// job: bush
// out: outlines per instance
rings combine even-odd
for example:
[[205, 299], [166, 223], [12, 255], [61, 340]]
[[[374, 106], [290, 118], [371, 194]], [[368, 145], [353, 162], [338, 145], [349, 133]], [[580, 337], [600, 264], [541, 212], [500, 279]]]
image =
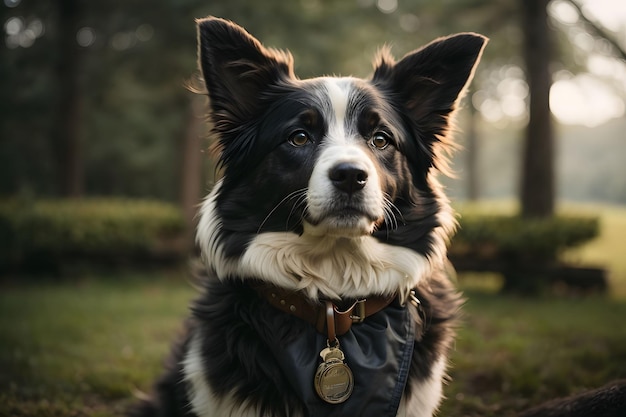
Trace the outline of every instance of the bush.
[[586, 216], [558, 215], [552, 218], [528, 219], [517, 216], [495, 215], [482, 215], [471, 212], [460, 218], [459, 232], [452, 242], [449, 253], [450, 259], [457, 270], [464, 271], [488, 271], [501, 273], [504, 279], [501, 291], [522, 294], [538, 294], [554, 288], [568, 288], [578, 291], [604, 291], [606, 287], [606, 275], [604, 269], [574, 267], [559, 261], [559, 255], [565, 250], [584, 243], [599, 235], [599, 220], [595, 217]]
[[497, 258], [518, 259], [526, 258], [555, 259], [559, 253], [566, 249], [582, 244], [598, 236], [599, 232], [599, 220], [595, 217], [585, 216], [559, 215], [551, 218], [539, 219], [528, 219], [513, 215], [482, 215], [473, 213], [461, 216], [459, 230], [452, 242], [450, 250], [453, 255], [460, 256], [473, 256], [493, 259]]
[[100, 199], [31, 200], [8, 200], [0, 201], [0, 266], [17, 265], [33, 262], [49, 262], [53, 260], [64, 261], [68, 259], [92, 259], [109, 260], [121, 257], [128, 259], [153, 254], [167, 242], [179, 239], [184, 229], [184, 220], [181, 212], [176, 206], [161, 202], [141, 200]]

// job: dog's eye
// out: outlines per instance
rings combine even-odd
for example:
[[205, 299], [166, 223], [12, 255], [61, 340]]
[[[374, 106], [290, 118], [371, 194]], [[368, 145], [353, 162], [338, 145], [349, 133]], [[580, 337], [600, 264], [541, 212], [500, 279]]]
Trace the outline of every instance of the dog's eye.
[[370, 146], [371, 146], [379, 150], [385, 149], [389, 144], [390, 143], [390, 139], [389, 137], [386, 133], [382, 132], [376, 132], [372, 137], [369, 142]]
[[306, 145], [310, 140], [309, 136], [306, 132], [302, 130], [299, 130], [293, 133], [292, 133], [288, 140], [290, 144], [294, 146], [299, 147]]

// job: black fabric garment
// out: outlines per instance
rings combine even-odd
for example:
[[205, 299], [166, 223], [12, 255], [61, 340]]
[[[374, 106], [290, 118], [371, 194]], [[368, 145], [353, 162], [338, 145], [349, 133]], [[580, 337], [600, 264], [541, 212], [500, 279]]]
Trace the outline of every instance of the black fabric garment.
[[349, 399], [342, 404], [328, 404], [318, 397], [314, 387], [315, 372], [321, 362], [320, 351], [327, 346], [327, 336], [318, 333], [311, 324], [273, 307], [245, 284], [240, 282], [213, 282], [207, 288], [205, 294], [193, 308], [199, 332], [204, 335], [202, 352], [207, 371], [207, 379], [217, 394], [233, 395], [241, 401], [260, 408], [262, 414], [277, 416], [290, 415], [285, 409], [296, 410], [309, 417], [327, 416], [332, 417], [347, 416], [378, 417], [395, 416], [408, 378], [414, 348], [416, 325], [410, 310], [413, 306], [401, 306], [396, 302], [358, 324], [353, 325], [349, 332], [339, 337], [340, 347], [354, 376], [354, 389]]
[[327, 337], [317, 332], [314, 327], [305, 322], [307, 328], [298, 339], [287, 345], [281, 345], [280, 340], [267, 333], [265, 339], [275, 356], [276, 361], [298, 396], [304, 404], [307, 416], [329, 416], [395, 417], [398, 409], [408, 376], [414, 342], [415, 325], [406, 307], [394, 304], [369, 317], [362, 323], [353, 325], [346, 335], [338, 337], [341, 349], [345, 355], [345, 362], [354, 374], [354, 388], [352, 394], [343, 404], [329, 404], [320, 399], [314, 388], [314, 375], [321, 360], [319, 353], [327, 345]]
[[241, 279], [223, 282], [203, 271], [198, 278], [205, 288], [201, 296], [193, 303], [191, 316], [187, 323], [186, 332], [174, 348], [165, 373], [156, 385], [152, 397], [134, 406], [130, 414], [135, 417], [153, 417], [196, 416], [190, 406], [182, 365], [191, 339], [196, 337], [200, 342], [206, 380], [216, 397], [232, 398], [236, 404], [246, 404], [263, 417], [280, 417], [303, 416], [310, 417], [395, 416], [402, 394], [411, 396], [418, 383], [431, 376], [432, 366], [449, 352], [461, 299], [444, 276], [435, 274], [422, 286], [416, 287], [416, 296], [421, 302], [419, 311], [410, 303], [401, 308], [396, 301], [383, 310], [367, 318], [364, 323], [354, 325], [349, 333], [340, 337], [341, 348], [354, 375], [355, 384], [352, 396], [344, 404], [330, 405], [318, 398], [313, 383], [315, 372], [320, 361], [319, 353], [326, 344], [326, 336], [316, 332], [312, 325], [296, 317], [273, 308]]

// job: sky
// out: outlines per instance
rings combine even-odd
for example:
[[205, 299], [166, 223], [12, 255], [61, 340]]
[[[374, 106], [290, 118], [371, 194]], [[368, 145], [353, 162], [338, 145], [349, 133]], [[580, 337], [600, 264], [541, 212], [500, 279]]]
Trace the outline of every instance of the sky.
[[[607, 46], [597, 41], [577, 25], [578, 15], [567, 1], [557, 0], [552, 3], [550, 10], [551, 16], [565, 26], [569, 39], [580, 54], [585, 71], [575, 74], [565, 71], [557, 72], [554, 76], [554, 83], [550, 92], [550, 104], [552, 112], [561, 123], [592, 127], [600, 125], [612, 119], [625, 116], [626, 110], [626, 62], [611, 56], [606, 50]], [[580, 2], [586, 15], [591, 19], [601, 23], [622, 46], [626, 47], [626, 0], [586, 0]]]

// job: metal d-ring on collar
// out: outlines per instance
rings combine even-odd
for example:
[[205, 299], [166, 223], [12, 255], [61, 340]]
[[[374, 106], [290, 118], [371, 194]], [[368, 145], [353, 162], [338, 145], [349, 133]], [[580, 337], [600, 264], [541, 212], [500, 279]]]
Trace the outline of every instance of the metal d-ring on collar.
[[326, 325], [328, 336], [328, 340], [331, 345], [335, 344], [337, 341], [336, 335], [335, 314], [344, 315], [349, 313], [349, 317], [352, 321], [353, 324], [362, 323], [366, 317], [366, 311], [365, 307], [366, 299], [362, 299], [356, 301], [349, 307], [342, 312], [333, 302], [328, 300], [324, 301], [326, 320]]
[[334, 306], [334, 311], [338, 314], [342, 315], [350, 312], [349, 317], [352, 321], [352, 324], [361, 323], [365, 320], [366, 316], [366, 310], [365, 308], [367, 299], [361, 299], [356, 301], [349, 307], [343, 311], [339, 311], [338, 307]]

